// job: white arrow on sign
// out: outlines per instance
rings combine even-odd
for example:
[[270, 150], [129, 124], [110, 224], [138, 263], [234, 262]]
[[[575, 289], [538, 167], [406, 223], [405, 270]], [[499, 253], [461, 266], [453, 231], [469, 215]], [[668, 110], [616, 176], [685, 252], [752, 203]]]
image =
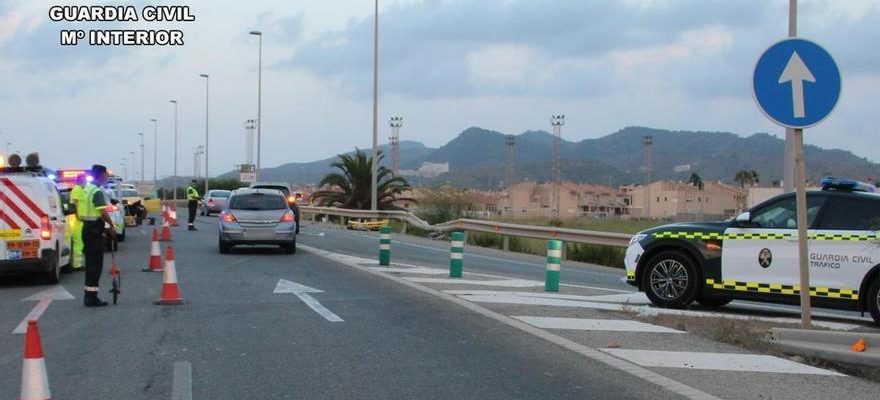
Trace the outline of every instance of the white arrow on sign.
[[274, 293], [292, 293], [299, 297], [303, 302], [328, 321], [333, 322], [344, 322], [341, 318], [323, 306], [315, 299], [308, 294], [311, 293], [322, 293], [325, 291], [283, 279], [280, 279], [277, 284]]
[[805, 118], [805, 112], [803, 86], [803, 81], [816, 82], [815, 78], [809, 69], [800, 57], [797, 52], [793, 52], [778, 81], [779, 84], [791, 81], [793, 109], [795, 118]]
[[11, 334], [25, 334], [28, 320], [38, 320], [40, 317], [54, 300], [70, 300], [74, 299], [74, 296], [68, 292], [65, 288], [59, 285], [30, 296], [21, 301], [38, 301], [37, 305], [29, 313], [20, 323]]

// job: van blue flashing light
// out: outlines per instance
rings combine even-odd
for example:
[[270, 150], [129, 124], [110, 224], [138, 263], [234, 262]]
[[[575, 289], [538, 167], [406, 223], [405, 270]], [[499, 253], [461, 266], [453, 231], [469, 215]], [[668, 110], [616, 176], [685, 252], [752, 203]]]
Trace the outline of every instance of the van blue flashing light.
[[821, 184], [822, 190], [829, 191], [865, 192], [873, 193], [878, 191], [875, 185], [851, 179], [827, 177], [821, 180]]

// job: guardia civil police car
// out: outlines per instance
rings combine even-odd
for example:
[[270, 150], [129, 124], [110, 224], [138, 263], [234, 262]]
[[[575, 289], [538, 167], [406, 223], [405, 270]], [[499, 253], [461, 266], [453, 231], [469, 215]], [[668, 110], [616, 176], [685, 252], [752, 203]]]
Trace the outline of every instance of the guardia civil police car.
[[[791, 304], [799, 304], [800, 291], [795, 193], [787, 193], [768, 200], [729, 221], [709, 223], [684, 223], [659, 226], [634, 235], [627, 250], [625, 260], [627, 282], [639, 288], [658, 307], [682, 308], [695, 301], [706, 306], [722, 306], [735, 299]], [[873, 185], [846, 179], [827, 178], [822, 180], [822, 190], [807, 192], [807, 210], [810, 278], [810, 295], [814, 306], [870, 312], [875, 322], [880, 323], [880, 196]]]

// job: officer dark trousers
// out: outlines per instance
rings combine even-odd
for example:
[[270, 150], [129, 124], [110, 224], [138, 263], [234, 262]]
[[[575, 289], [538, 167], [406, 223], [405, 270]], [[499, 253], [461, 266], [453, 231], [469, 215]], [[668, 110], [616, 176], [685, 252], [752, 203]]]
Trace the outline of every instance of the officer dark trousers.
[[189, 213], [188, 218], [188, 223], [191, 227], [194, 223], [195, 218], [197, 213], [198, 201], [197, 200], [189, 200], [187, 204]]
[[87, 305], [98, 301], [99, 282], [103, 270], [104, 248], [104, 220], [98, 220], [96, 221], [84, 221], [83, 226], [82, 235], [84, 247], [85, 269], [85, 297], [84, 301]]

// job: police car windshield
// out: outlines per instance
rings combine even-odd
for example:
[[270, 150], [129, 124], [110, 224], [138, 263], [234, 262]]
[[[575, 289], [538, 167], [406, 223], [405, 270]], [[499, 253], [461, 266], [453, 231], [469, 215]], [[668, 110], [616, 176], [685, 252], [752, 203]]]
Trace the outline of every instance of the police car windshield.
[[247, 194], [237, 195], [231, 198], [229, 208], [235, 210], [280, 210], [288, 207], [284, 198], [280, 196], [276, 195], [257, 193], [252, 194]]

